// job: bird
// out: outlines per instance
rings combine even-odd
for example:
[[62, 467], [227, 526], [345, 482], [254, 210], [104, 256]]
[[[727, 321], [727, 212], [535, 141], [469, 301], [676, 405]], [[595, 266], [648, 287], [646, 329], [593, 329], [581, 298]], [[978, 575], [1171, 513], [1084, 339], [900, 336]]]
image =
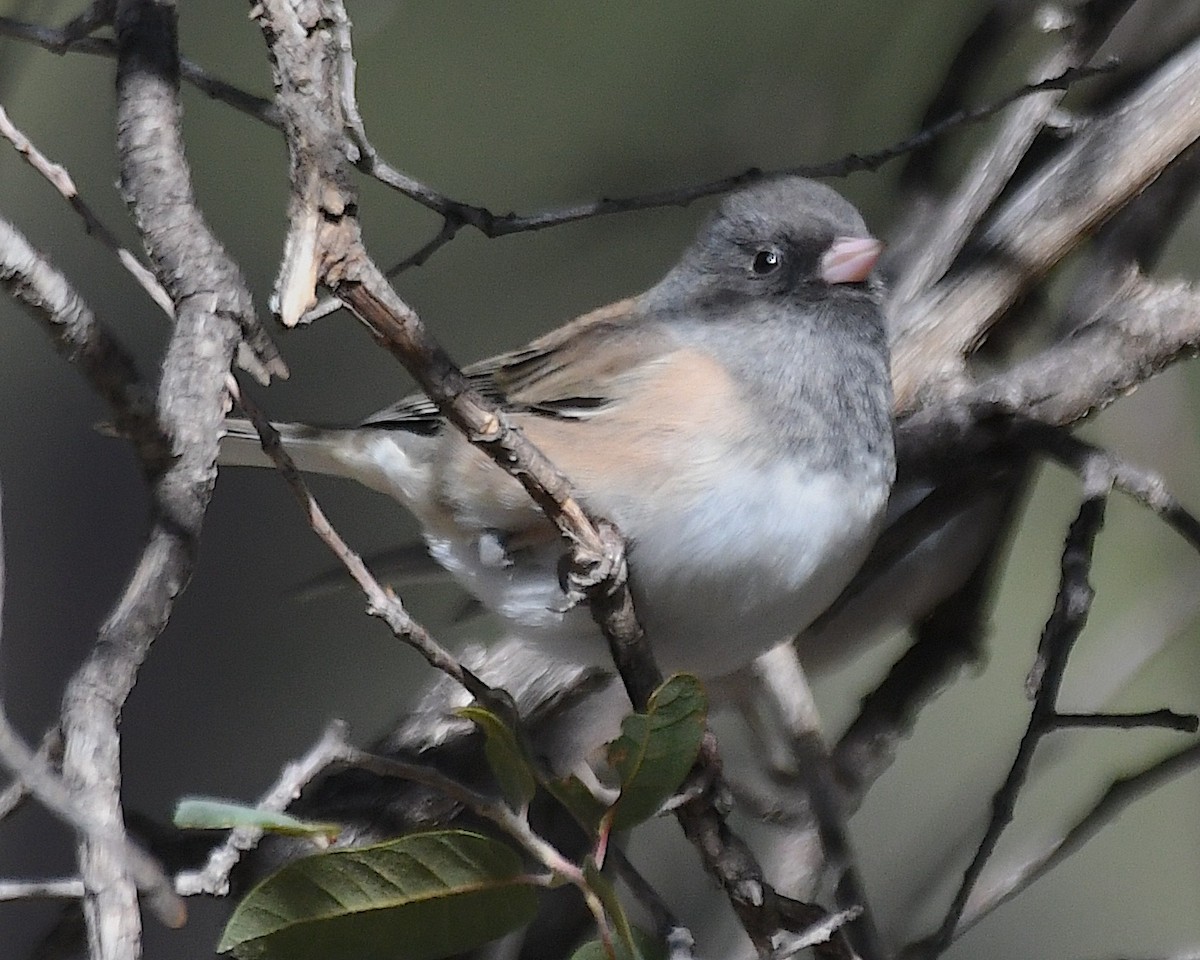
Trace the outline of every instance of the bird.
[[[805, 628], [834, 601], [862, 563], [880, 530], [895, 472], [888, 347], [883, 308], [884, 288], [874, 269], [882, 249], [853, 205], [832, 188], [810, 179], [790, 176], [762, 180], [727, 194], [674, 266], [646, 292], [593, 310], [515, 350], [463, 368], [472, 387], [494, 402], [569, 480], [583, 508], [614, 523], [624, 537], [634, 609], [662, 669], [720, 677]], [[417, 518], [428, 553], [482, 604], [552, 656], [583, 663], [604, 664], [609, 650], [587, 610], [572, 605], [559, 578], [563, 540], [518, 482], [447, 424], [429, 398], [414, 394], [348, 428], [278, 423], [282, 441], [300, 469], [353, 479], [398, 501]], [[225, 423], [221, 464], [270, 465], [249, 422], [230, 417]]]

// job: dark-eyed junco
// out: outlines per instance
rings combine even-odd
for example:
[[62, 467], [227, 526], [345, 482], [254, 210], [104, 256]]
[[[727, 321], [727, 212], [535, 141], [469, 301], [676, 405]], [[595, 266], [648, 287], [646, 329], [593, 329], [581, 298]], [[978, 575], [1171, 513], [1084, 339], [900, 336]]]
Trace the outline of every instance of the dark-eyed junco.
[[[870, 276], [881, 249], [849, 202], [824, 185], [797, 177], [754, 184], [727, 197], [676, 266], [650, 291], [588, 313], [519, 349], [466, 368], [474, 385], [508, 409], [513, 422], [570, 478], [584, 507], [615, 522], [627, 539], [630, 577], [638, 615], [662, 667], [714, 676], [731, 670], [806, 626], [833, 601], [860, 565], [878, 531], [894, 473], [888, 357], [879, 283]], [[601, 663], [608, 650], [586, 610], [568, 608], [557, 571], [564, 544], [521, 486], [446, 424], [425, 396], [412, 396], [352, 427], [339, 430], [286, 423], [279, 429], [301, 469], [349, 477], [400, 500], [420, 521], [430, 553], [481, 602], [563, 657]], [[229, 420], [223, 462], [266, 464], [254, 431], [245, 421]]]

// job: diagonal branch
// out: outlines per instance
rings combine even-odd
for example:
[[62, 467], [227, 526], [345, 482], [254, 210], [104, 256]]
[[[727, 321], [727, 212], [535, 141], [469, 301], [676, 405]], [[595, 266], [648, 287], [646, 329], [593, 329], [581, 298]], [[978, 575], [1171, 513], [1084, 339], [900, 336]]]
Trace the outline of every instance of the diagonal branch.
[[1113, 821], [1131, 804], [1177, 778], [1194, 772], [1200, 764], [1200, 744], [1193, 743], [1133, 774], [1113, 781], [1099, 799], [1063, 836], [985, 895], [973, 899], [964, 912], [958, 927], [960, 935], [1044, 876], [1080, 849], [1102, 829]]
[[381, 344], [404, 364], [454, 427], [523, 485], [572, 545], [578, 584], [593, 602], [593, 611], [620, 660], [641, 665], [630, 675], [635, 705], [642, 705], [661, 680], [634, 617], [631, 597], [624, 579], [623, 544], [611, 525], [592, 522], [575, 499], [569, 482], [523, 435], [512, 429], [502, 411], [478, 395], [410, 306], [399, 297], [364, 248], [356, 215], [357, 198], [350, 181], [348, 162], [341, 148], [344, 117], [339, 83], [344, 73], [340, 58], [350, 55], [315, 25], [340, 19], [316, 1], [298, 12], [272, 1], [255, 8], [271, 54], [291, 161], [290, 229], [274, 297], [283, 323], [292, 326], [315, 301], [315, 286], [322, 283], [351, 308]]
[[[942, 277], [961, 251], [969, 236], [1009, 180], [1051, 113], [1063, 99], [1065, 89], [1046, 91], [1015, 104], [993, 136], [990, 145], [975, 156], [954, 195], [940, 206], [939, 219], [932, 236], [924, 239], [918, 257], [907, 266], [894, 288], [891, 307], [896, 313], [896, 326], [911, 321], [920, 314], [904, 310], [907, 303]], [[1134, 0], [1100, 0], [1078, 5], [1064, 41], [1034, 72], [1039, 78], [1056, 76], [1084, 66]]]
[[966, 358], [1015, 301], [1089, 233], [1150, 183], [1169, 163], [1200, 136], [1200, 43], [1198, 39], [1179, 53], [1109, 115], [1086, 126], [1066, 149], [1006, 203], [969, 251], [971, 263], [903, 306], [905, 317], [892, 318], [896, 333], [893, 345], [897, 410], [912, 412], [922, 392], [940, 392], [962, 380]]
[[460, 684], [475, 698], [511, 721], [513, 727], [518, 728], [519, 720], [509, 703], [438, 643], [424, 626], [414, 620], [394, 593], [383, 587], [367, 568], [361, 557], [351, 549], [329, 522], [324, 512], [312, 495], [294, 461], [283, 445], [278, 432], [252, 401], [238, 390], [235, 382], [231, 387], [231, 393], [253, 424], [259, 435], [264, 452], [270, 457], [309, 519], [310, 526], [332, 551], [362, 590], [368, 601], [368, 613], [383, 620], [394, 634], [418, 651], [428, 663]]
[[12, 123], [4, 109], [0, 106], [0, 135], [9, 141], [22, 157], [57, 190], [83, 220], [86, 231], [116, 255], [124, 268], [169, 317], [174, 317], [174, 307], [169, 297], [152, 274], [131, 251], [125, 248], [82, 198], [69, 172], [62, 166], [51, 161], [34, 146], [24, 134]]

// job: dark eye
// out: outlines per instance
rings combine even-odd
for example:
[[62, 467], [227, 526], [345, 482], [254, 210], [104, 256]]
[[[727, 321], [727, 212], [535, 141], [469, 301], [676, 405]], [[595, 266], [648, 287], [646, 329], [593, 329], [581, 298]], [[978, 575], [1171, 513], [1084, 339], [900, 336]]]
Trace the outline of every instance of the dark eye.
[[752, 269], [754, 273], [761, 276], [770, 274], [779, 268], [782, 263], [782, 254], [776, 249], [765, 249], [757, 252], [752, 263]]

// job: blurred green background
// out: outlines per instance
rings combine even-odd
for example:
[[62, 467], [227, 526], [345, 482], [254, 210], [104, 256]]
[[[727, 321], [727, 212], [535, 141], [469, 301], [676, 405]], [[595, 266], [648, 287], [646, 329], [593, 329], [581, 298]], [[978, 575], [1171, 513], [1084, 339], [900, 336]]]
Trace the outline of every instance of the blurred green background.
[[[597, 4], [352, 1], [361, 106], [373, 143], [393, 164], [449, 194], [503, 212], [656, 189], [745, 169], [815, 162], [884, 146], [912, 132], [958, 43], [988, 4], [958, 0], [736, 3], [678, 0]], [[427, 675], [422, 663], [364, 615], [354, 593], [302, 604], [287, 591], [331, 564], [278, 478], [267, 472], [224, 471], [211, 506], [199, 571], [146, 665], [123, 718], [128, 806], [162, 819], [184, 792], [251, 798], [336, 715], [364, 739], [384, 728]], [[5, 299], [0, 302], [0, 455], [7, 571], [1, 682], [8, 712], [31, 739], [56, 718], [61, 690], [125, 579], [144, 530], [145, 496], [129, 451], [93, 431], [107, 412], [24, 314]], [[1057, 584], [1058, 552], [1079, 493], [1072, 477], [1047, 468], [1033, 489], [996, 606], [990, 661], [928, 708], [914, 736], [853, 823], [868, 887], [887, 930], [923, 933], [944, 902], [1027, 719], [1021, 684]], [[983, 923], [954, 949], [953, 958], [1164, 956], [1200, 944], [1200, 777], [1193, 774], [1139, 803], [1074, 859]], [[463, 363], [514, 345], [586, 309], [647, 287], [672, 263], [708, 207], [626, 214], [490, 242], [468, 231], [397, 287]], [[1141, 510], [1117, 499], [1098, 547], [1095, 610], [1072, 670], [1067, 707], [1101, 707], [1107, 672], [1147, 657], [1109, 703], [1119, 709], [1200, 709], [1200, 564], [1181, 542]], [[286, 156], [276, 133], [185, 87], [185, 128], [197, 192], [214, 228], [243, 267], [264, 314], [285, 228]], [[61, 57], [0, 37], [0, 103], [43, 151], [69, 168], [85, 198], [136, 248], [114, 185], [111, 61], [79, 55]], [[165, 321], [45, 182], [0, 144], [0, 211], [65, 270], [99, 315], [152, 370], [168, 333]], [[344, 313], [278, 337], [293, 378], [257, 395], [276, 419], [349, 422], [389, 403], [411, 386], [405, 375]], [[1194, 364], [1172, 370], [1110, 409], [1086, 430], [1134, 461], [1160, 469], [1187, 503], [1200, 509], [1200, 385]], [[1113, 776], [1183, 743], [1180, 734], [1079, 732], [1054, 738], [1064, 760], [1025, 798], [1004, 857], [1080, 812]], [[180, 12], [183, 53], [236, 85], [269, 96], [271, 84], [262, 41], [243, 4], [192, 0]], [[340, 531], [365, 555], [412, 538], [413, 526], [389, 501], [345, 483], [313, 484]], [[370, 245], [380, 262], [399, 260], [438, 230], [438, 218], [376, 184], [363, 183], [361, 207]], [[69, 837], [44, 814], [29, 810], [0, 831], [0, 876], [52, 876], [72, 869]], [[702, 938], [722, 912], [671, 825], [662, 825], [656, 878], [675, 886], [681, 911]], [[818, 687], [827, 722], [836, 731], [899, 648], [895, 641]], [[194, 924], [181, 935], [149, 926], [147, 956], [206, 957], [220, 910], [196, 903]], [[884, 237], [894, 210], [894, 166], [838, 183]], [[57, 907], [0, 904], [7, 956], [22, 957]], [[1046, 39], [1029, 30], [976, 101], [1018, 82]], [[1180, 231], [1159, 273], [1197, 278], [1195, 217]], [[77, 3], [0, 0], [0, 13], [56, 24], [79, 12]], [[404, 598], [446, 638], [454, 595], [430, 589]], [[1187, 3], [1139, 4], [1151, 22], [1191, 10]], [[986, 129], [960, 134], [962, 156]]]

